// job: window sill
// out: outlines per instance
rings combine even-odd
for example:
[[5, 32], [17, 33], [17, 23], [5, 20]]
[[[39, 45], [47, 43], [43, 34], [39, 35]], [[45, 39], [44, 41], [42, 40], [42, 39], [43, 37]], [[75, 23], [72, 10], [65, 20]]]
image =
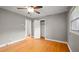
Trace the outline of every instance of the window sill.
[[79, 31], [71, 31], [69, 32], [77, 35], [79, 35]]

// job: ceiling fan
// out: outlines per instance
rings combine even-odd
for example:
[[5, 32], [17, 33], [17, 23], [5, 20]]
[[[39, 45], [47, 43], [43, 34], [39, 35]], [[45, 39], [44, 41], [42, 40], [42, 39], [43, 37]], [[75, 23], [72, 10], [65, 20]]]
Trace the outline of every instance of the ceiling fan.
[[23, 7], [16, 8], [18, 9], [27, 9], [29, 15], [31, 12], [34, 12], [38, 14], [39, 14], [41, 13], [37, 10], [44, 7], [42, 6], [27, 6]]

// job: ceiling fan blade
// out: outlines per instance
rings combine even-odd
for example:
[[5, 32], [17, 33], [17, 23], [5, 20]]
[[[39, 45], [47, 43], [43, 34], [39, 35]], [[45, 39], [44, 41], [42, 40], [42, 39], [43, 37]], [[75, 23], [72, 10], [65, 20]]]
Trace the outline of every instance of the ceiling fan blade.
[[28, 9], [26, 8], [16, 8], [19, 9]]
[[39, 14], [41, 13], [35, 10], [33, 11], [36, 12], [38, 14]]
[[30, 6], [34, 8], [35, 9], [39, 9], [44, 7], [42, 6]]

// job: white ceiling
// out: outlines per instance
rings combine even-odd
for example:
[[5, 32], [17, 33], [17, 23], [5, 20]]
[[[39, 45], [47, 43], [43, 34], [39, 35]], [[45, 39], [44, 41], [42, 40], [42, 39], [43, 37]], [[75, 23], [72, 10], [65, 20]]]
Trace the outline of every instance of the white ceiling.
[[29, 14], [28, 15], [27, 10], [18, 10], [17, 7], [24, 7], [22, 6], [1, 6], [0, 8], [2, 8], [10, 11], [15, 12], [17, 13], [25, 16], [25, 15], [30, 18], [34, 18], [43, 17], [49, 15], [57, 14], [60, 13], [67, 12], [69, 8], [68, 6], [42, 6], [44, 7], [39, 10], [40, 12], [40, 14], [34, 13]]

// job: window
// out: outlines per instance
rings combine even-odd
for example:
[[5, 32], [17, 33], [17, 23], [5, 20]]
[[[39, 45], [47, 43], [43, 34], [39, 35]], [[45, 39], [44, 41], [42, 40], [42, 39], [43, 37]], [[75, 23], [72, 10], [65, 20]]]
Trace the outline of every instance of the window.
[[71, 10], [71, 15], [70, 20], [71, 18], [70, 22], [72, 23], [70, 23], [71, 27], [70, 25], [71, 31], [74, 31], [79, 32], [79, 7], [73, 7]]
[[79, 17], [71, 21], [71, 27], [72, 31], [79, 31]]

